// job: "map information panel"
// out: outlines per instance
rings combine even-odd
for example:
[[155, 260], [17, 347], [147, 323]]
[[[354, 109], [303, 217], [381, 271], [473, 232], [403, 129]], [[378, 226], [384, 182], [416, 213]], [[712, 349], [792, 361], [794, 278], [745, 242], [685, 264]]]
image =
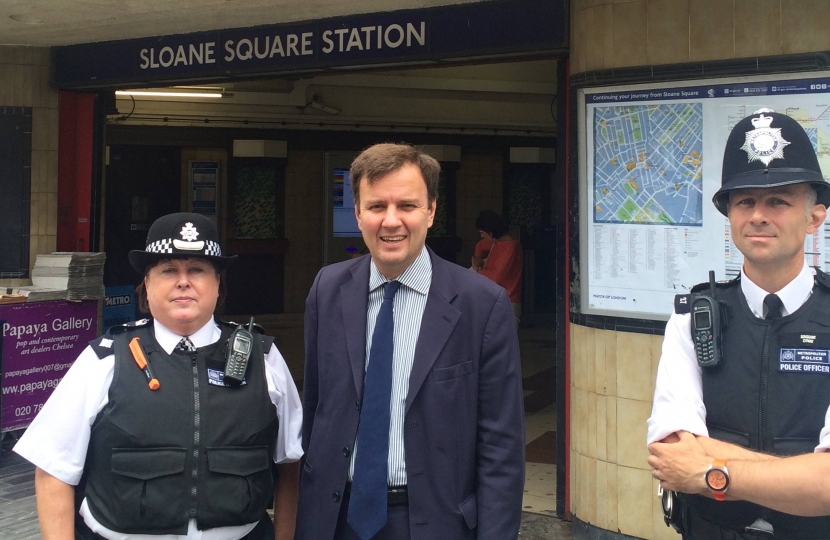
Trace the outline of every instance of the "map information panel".
[[702, 209], [702, 153], [703, 131], [702, 107], [700, 103], [683, 103], [613, 107], [599, 107], [594, 110], [594, 221], [598, 223], [658, 223], [700, 226]]
[[[673, 297], [708, 279], [708, 270], [714, 270], [718, 280], [731, 279], [739, 273], [744, 258], [735, 247], [726, 218], [718, 213], [711, 201], [720, 186], [723, 151], [730, 131], [739, 120], [765, 106], [798, 120], [814, 144], [825, 179], [830, 180], [830, 75], [816, 78], [795, 77], [782, 80], [715, 81], [687, 87], [645, 86], [584, 90], [581, 96], [584, 105], [580, 110], [580, 201], [582, 217], [580, 263], [582, 311], [591, 313], [667, 320], [673, 308]], [[830, 271], [830, 224], [805, 241], [805, 258], [808, 264]]]

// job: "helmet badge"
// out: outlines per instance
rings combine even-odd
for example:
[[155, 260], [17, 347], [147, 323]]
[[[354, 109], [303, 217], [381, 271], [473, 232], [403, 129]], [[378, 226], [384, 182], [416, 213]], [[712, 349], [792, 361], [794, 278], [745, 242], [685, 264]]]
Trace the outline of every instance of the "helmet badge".
[[771, 124], [774, 118], [764, 115], [765, 112], [774, 112], [769, 109], [761, 109], [754, 114], [761, 113], [760, 117], [751, 119], [754, 129], [746, 132], [745, 144], [740, 148], [747, 153], [749, 163], [756, 161], [761, 161], [764, 165], [768, 166], [771, 161], [775, 159], [784, 159], [784, 148], [791, 143], [783, 138], [781, 134], [781, 128], [772, 128]]

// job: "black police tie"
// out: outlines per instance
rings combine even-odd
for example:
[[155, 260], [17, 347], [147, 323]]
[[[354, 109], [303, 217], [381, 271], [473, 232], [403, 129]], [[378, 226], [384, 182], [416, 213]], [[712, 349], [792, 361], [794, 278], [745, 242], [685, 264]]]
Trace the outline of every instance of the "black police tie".
[[780, 298], [775, 294], [768, 294], [765, 298], [763, 302], [767, 312], [765, 318], [766, 320], [770, 320], [778, 318], [782, 316], [782, 310], [783, 304]]
[[376, 535], [387, 523], [387, 473], [390, 423], [390, 406], [393, 368], [394, 334], [393, 299], [401, 283], [394, 281], [384, 283], [384, 298], [375, 324], [365, 380], [358, 432], [354, 471], [347, 522], [362, 540], [368, 540]]
[[182, 352], [195, 352], [196, 348], [195, 346], [189, 338], [190, 337], [184, 336], [176, 346], [175, 350]]

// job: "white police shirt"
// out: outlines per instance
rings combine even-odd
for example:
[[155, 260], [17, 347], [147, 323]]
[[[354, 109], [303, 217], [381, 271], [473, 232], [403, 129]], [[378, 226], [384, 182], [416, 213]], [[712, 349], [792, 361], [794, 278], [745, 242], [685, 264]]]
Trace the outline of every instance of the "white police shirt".
[[[114, 354], [101, 359], [90, 347], [86, 347], [71, 367], [25, 433], [14, 447], [14, 451], [41, 469], [65, 483], [74, 486], [78, 484], [82, 475], [93, 422], [108, 401], [108, 392], [114, 371]], [[268, 393], [277, 410], [280, 425], [273, 460], [278, 464], [298, 461], [303, 454], [301, 443], [302, 405], [295, 385], [285, 362], [277, 347], [273, 345], [264, 358]], [[94, 532], [109, 540], [238, 540], [250, 532], [257, 524], [217, 528], [199, 531], [193, 518], [189, 522], [187, 535], [156, 535], [124, 534], [107, 529], [95, 520], [84, 500], [79, 511], [87, 526]], [[189, 337], [196, 347], [207, 346], [219, 340], [222, 332], [212, 318], [207, 324]], [[169, 355], [182, 338], [154, 320], [155, 339]]]
[[[647, 444], [659, 441], [672, 433], [683, 430], [699, 436], [708, 436], [701, 378], [701, 369], [698, 365], [691, 336], [691, 315], [673, 313], [667, 323], [658, 370], [652, 413], [648, 421]], [[787, 315], [799, 309], [812, 294], [815, 271], [805, 263], [800, 273], [782, 289], [776, 293], [783, 302], [782, 315]], [[750, 280], [742, 270], [740, 284], [750, 310], [757, 318], [763, 318], [763, 300], [769, 293]], [[819, 436], [819, 444], [814, 451], [819, 452], [830, 450], [830, 408], [825, 415], [825, 424]]]

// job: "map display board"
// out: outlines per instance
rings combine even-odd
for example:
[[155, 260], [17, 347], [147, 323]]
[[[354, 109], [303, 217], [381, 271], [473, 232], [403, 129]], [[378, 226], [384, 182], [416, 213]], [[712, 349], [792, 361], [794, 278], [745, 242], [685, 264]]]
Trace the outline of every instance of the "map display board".
[[[731, 279], [739, 273], [744, 258], [732, 242], [728, 220], [715, 209], [711, 199], [720, 186], [723, 152], [729, 133], [738, 121], [764, 107], [789, 115], [804, 127], [816, 150], [824, 177], [830, 181], [830, 73], [812, 73], [799, 75], [716, 80], [695, 82], [687, 86], [651, 85], [586, 89], [579, 93], [580, 177], [580, 292], [583, 313], [666, 320], [672, 312], [674, 295], [688, 292], [693, 285], [708, 280], [708, 270], [714, 270], [718, 280]], [[805, 241], [805, 257], [809, 265], [830, 271], [830, 225], [826, 225]]]

